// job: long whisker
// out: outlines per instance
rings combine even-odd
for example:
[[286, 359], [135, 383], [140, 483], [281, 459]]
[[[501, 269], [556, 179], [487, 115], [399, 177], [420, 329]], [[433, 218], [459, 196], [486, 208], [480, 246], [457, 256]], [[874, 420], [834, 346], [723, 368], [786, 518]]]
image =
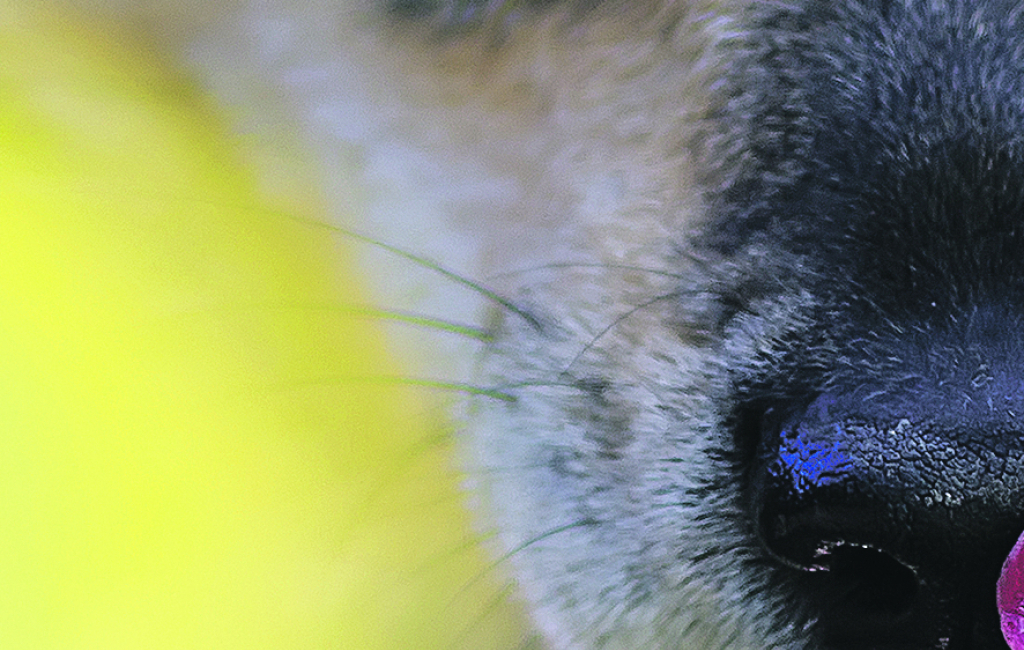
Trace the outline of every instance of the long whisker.
[[542, 271], [556, 269], [582, 269], [587, 268], [610, 269], [636, 272], [675, 279], [683, 279], [684, 275], [659, 269], [632, 265], [621, 264], [585, 263], [562, 262], [560, 263], [551, 263], [500, 272], [488, 276], [488, 280], [519, 276]]
[[289, 382], [288, 387], [330, 385], [347, 382], [393, 384], [420, 387], [454, 393], [492, 398], [501, 401], [512, 403], [518, 401], [515, 396], [500, 389], [483, 387], [468, 383], [446, 381], [428, 378], [386, 375], [374, 375], [370, 376], [356, 375], [339, 375], [308, 378], [302, 381]]
[[[512, 403], [518, 401], [515, 396], [497, 389], [483, 387], [468, 383], [443, 381], [426, 378], [392, 377], [398, 383], [464, 394], [472, 396], [479, 396], [492, 398], [501, 401]], [[387, 380], [388, 376], [379, 378]]]
[[332, 302], [275, 302], [273, 303], [251, 303], [222, 305], [214, 308], [204, 308], [208, 311], [246, 309], [258, 309], [262, 310], [277, 309], [293, 311], [297, 310], [334, 312], [352, 316], [391, 321], [458, 335], [485, 342], [492, 340], [492, 335], [483, 328], [468, 324], [434, 317], [419, 313], [399, 310], [393, 310], [370, 306]]
[[614, 319], [605, 327], [591, 338], [591, 339], [570, 361], [562, 371], [562, 375], [567, 375], [574, 364], [586, 354], [600, 339], [617, 326], [635, 314], [652, 305], [668, 299], [681, 297], [685, 292], [674, 291], [673, 292], [657, 296], [634, 307]]
[[313, 220], [299, 220], [324, 227], [355, 240], [370, 244], [381, 249], [408, 260], [470, 289], [521, 317], [534, 328], [540, 330], [542, 326], [539, 320], [526, 310], [492, 290], [438, 263], [409, 251], [340, 226]]
[[471, 325], [428, 316], [417, 313], [371, 307], [345, 306], [344, 310], [355, 315], [361, 315], [382, 320], [388, 320], [415, 326], [420, 326], [449, 333], [461, 335], [485, 342], [492, 340], [492, 335], [481, 327]]
[[[462, 621], [461, 626], [450, 639], [450, 646], [456, 648], [467, 647], [466, 642], [475, 629], [484, 624], [489, 617], [500, 611], [501, 607], [509, 602], [517, 591], [515, 583], [508, 580], [503, 580], [493, 586], [479, 584], [492, 572], [492, 567], [488, 566], [463, 583], [448, 598], [447, 609], [455, 608], [461, 611], [465, 608], [455, 606], [458, 601], [467, 599], [475, 601], [480, 597], [482, 591], [473, 588], [478, 585], [486, 588], [482, 593], [489, 594], [484, 601], [475, 606], [475, 614], [467, 620]], [[466, 551], [475, 555], [487, 538], [476, 535], [465, 539], [464, 543], [446, 552], [434, 554], [417, 569], [423, 571], [428, 571], [452, 562], [460, 561]], [[514, 647], [524, 650], [532, 649], [539, 650], [544, 647], [542, 639], [537, 632], [528, 632], [519, 638], [519, 643]]]
[[576, 529], [594, 525], [598, 522], [591, 518], [584, 518], [576, 521], [549, 529], [521, 543], [498, 557], [473, 578], [463, 585], [451, 600], [450, 606], [466, 593], [470, 589], [489, 574], [506, 564], [514, 556], [532, 545], [554, 536]]

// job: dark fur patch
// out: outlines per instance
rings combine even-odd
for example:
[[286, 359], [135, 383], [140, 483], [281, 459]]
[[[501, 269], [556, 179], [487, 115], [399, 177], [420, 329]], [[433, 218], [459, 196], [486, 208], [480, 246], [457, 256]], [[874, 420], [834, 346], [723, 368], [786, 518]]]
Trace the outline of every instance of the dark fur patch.
[[715, 190], [715, 220], [704, 243], [717, 252], [732, 255], [756, 242], [789, 252], [803, 260], [817, 295], [859, 304], [860, 309], [881, 310], [885, 316], [969, 309], [984, 301], [1024, 300], [1024, 145], [1024, 15], [1018, 2], [973, 3], [961, 0], [943, 5], [888, 3], [807, 3], [764, 9], [733, 81], [739, 110], [722, 120], [741, 140], [730, 177]]

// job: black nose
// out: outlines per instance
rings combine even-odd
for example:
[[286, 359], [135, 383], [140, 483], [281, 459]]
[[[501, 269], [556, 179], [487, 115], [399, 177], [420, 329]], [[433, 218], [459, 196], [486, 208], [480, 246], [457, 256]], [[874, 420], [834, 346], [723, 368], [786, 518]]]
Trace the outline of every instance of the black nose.
[[814, 595], [808, 606], [815, 613], [828, 648], [1007, 648], [999, 632], [994, 592], [1002, 563], [1024, 526], [1024, 425], [1012, 410], [960, 409], [922, 416], [922, 402], [873, 404], [823, 395], [797, 416], [775, 425], [767, 417], [755, 482], [755, 509], [761, 540], [770, 555], [791, 568], [805, 573]]

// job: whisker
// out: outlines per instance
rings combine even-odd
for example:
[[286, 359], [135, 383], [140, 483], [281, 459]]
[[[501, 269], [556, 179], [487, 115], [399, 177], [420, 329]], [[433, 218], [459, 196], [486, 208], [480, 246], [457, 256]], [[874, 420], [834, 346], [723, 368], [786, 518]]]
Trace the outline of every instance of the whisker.
[[[507, 582], [503, 588], [499, 590], [473, 619], [465, 623], [455, 637], [454, 642], [454, 647], [462, 647], [474, 629], [481, 624], [489, 617], [510, 601], [511, 597], [515, 595], [517, 588], [515, 583]], [[544, 647], [542, 638], [537, 632], [531, 632], [523, 637], [516, 649], [521, 650], [539, 650]]]
[[[454, 648], [471, 647], [466, 644], [476, 628], [485, 625], [488, 618], [499, 611], [502, 606], [508, 604], [517, 593], [516, 583], [506, 578], [492, 585], [483, 583], [491, 572], [493, 566], [489, 565], [456, 588], [454, 593], [449, 594], [445, 610], [467, 611], [465, 607], [457, 607], [459, 600], [474, 602], [474, 614], [459, 627], [449, 639], [449, 645]], [[478, 534], [465, 538], [462, 543], [445, 551], [433, 554], [416, 568], [416, 572], [429, 573], [452, 563], [462, 561], [466, 553], [475, 554], [490, 537]], [[520, 639], [516, 648], [540, 650], [543, 646], [541, 637], [535, 632], [524, 630], [525, 634]], [[479, 598], [486, 593], [485, 599]]]
[[674, 291], [673, 292], [657, 296], [634, 307], [614, 319], [605, 327], [596, 334], [591, 339], [570, 361], [562, 371], [562, 375], [567, 375], [574, 364], [582, 358], [600, 339], [617, 326], [635, 314], [648, 307], [661, 301], [673, 298], [678, 298], [684, 295], [684, 292]]
[[512, 403], [516, 402], [517, 398], [509, 393], [496, 389], [483, 387], [468, 383], [460, 382], [450, 382], [425, 378], [398, 377], [394, 378], [398, 383], [435, 389], [475, 396], [489, 397], [501, 401]]
[[360, 315], [376, 319], [394, 321], [404, 324], [415, 326], [420, 326], [435, 330], [464, 336], [484, 342], [492, 340], [492, 335], [481, 327], [424, 315], [418, 313], [369, 307], [346, 306], [342, 309], [356, 315]]
[[560, 262], [533, 266], [496, 273], [488, 276], [488, 280], [519, 276], [547, 270], [588, 268], [609, 269], [638, 272], [663, 277], [675, 279], [684, 279], [684, 275], [660, 269], [631, 265], [619, 264]]
[[492, 570], [505, 563], [514, 556], [532, 545], [559, 534], [580, 528], [596, 525], [598, 522], [594, 519], [588, 517], [566, 524], [552, 528], [529, 539], [503, 554], [488, 567], [488, 570]]
[[552, 528], [525, 541], [501, 555], [481, 571], [472, 579], [463, 585], [452, 598], [449, 604], [449, 608], [476, 584], [507, 563], [514, 556], [532, 545], [554, 536], [579, 528], [595, 525], [597, 521], [592, 518], [584, 518], [573, 522]]
[[232, 311], [243, 309], [260, 310], [319, 311], [334, 312], [359, 317], [390, 321], [413, 326], [423, 327], [437, 331], [459, 335], [484, 342], [492, 340], [492, 335], [482, 327], [435, 317], [415, 312], [393, 310], [370, 306], [330, 302], [319, 303], [315, 302], [274, 302], [265, 303], [223, 304], [213, 307], [203, 308], [203, 312]]
[[328, 385], [334, 385], [347, 382], [393, 384], [420, 387], [454, 393], [460, 393], [465, 395], [486, 397], [505, 402], [513, 403], [518, 400], [514, 395], [495, 388], [482, 387], [469, 383], [445, 381], [429, 378], [387, 375], [340, 375], [309, 378], [301, 381], [289, 382], [289, 387]]
[[299, 219], [312, 224], [324, 227], [355, 240], [369, 244], [410, 261], [470, 289], [522, 318], [533, 327], [538, 330], [543, 329], [540, 321], [526, 310], [492, 290], [436, 262], [412, 252], [334, 224], [326, 224], [320, 221]]

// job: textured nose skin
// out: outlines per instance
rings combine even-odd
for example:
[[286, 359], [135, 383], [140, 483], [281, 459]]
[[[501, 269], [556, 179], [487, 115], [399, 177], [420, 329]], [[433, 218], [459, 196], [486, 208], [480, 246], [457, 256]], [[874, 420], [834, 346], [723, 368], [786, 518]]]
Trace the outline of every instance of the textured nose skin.
[[835, 646], [872, 647], [881, 639], [892, 647], [949, 648], [1004, 648], [993, 600], [1001, 566], [1021, 529], [1024, 501], [1024, 423], [1015, 415], [1024, 409], [980, 407], [956, 410], [935, 408], [936, 396], [916, 394], [914, 401], [899, 399], [882, 403], [822, 395], [797, 417], [764, 431], [755, 488], [756, 515], [763, 546], [780, 562], [798, 570], [820, 573], [827, 601], [820, 623]]

